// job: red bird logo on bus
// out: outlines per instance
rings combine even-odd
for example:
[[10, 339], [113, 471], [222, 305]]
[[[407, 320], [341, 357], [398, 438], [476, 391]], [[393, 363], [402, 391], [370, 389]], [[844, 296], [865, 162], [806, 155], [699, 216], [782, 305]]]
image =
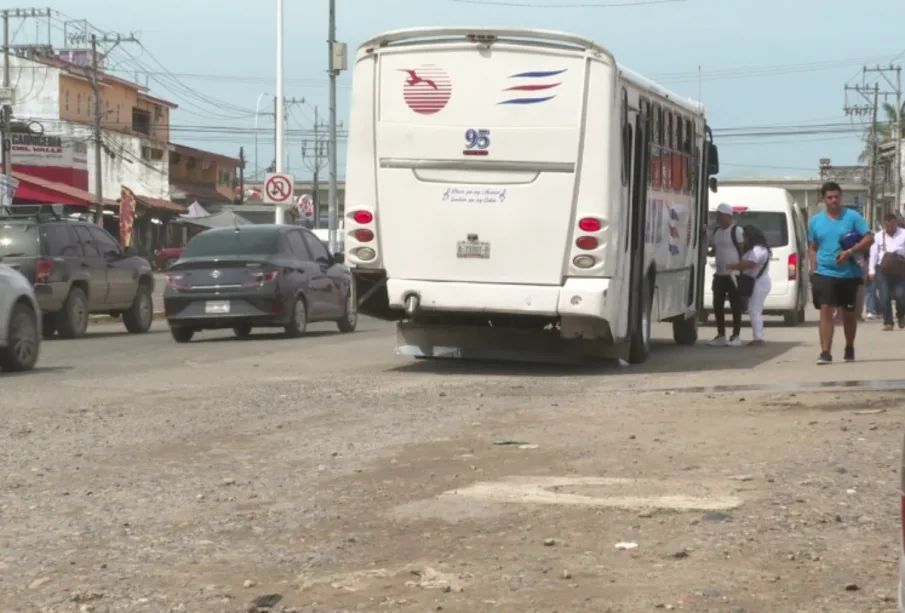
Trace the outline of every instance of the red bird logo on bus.
[[409, 78], [406, 82], [406, 85], [413, 86], [418, 84], [423, 83], [431, 87], [435, 90], [439, 90], [434, 80], [430, 79], [426, 79], [419, 76], [416, 70], [408, 69], [402, 69], [401, 71], [409, 74]]
[[409, 76], [403, 81], [402, 90], [404, 100], [409, 108], [416, 113], [423, 115], [431, 115], [439, 112], [445, 108], [449, 102], [452, 94], [452, 84], [449, 75], [441, 68], [431, 65], [425, 65], [415, 68], [399, 68], [399, 72], [405, 73]]

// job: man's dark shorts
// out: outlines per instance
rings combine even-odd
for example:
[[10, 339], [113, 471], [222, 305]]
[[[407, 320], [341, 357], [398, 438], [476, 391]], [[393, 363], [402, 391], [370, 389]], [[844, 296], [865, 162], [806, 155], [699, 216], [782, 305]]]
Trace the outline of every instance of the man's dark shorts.
[[841, 278], [815, 274], [811, 279], [812, 296], [815, 308], [823, 306], [838, 307], [848, 311], [854, 310], [856, 305], [859, 286], [863, 283], [863, 278], [858, 277], [848, 278]]

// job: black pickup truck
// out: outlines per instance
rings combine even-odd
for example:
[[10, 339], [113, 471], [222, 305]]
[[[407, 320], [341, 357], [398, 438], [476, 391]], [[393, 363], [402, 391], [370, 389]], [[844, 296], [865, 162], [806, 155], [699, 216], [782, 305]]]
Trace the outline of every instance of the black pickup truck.
[[152, 323], [154, 278], [148, 261], [133, 254], [131, 249], [123, 249], [111, 235], [95, 224], [53, 216], [36, 215], [28, 217], [18, 216], [0, 216], [0, 262], [18, 270], [33, 283], [43, 317], [43, 334], [47, 339], [58, 333], [61, 338], [78, 338], [86, 333], [90, 314], [121, 316], [127, 332], [139, 334], [149, 332]]

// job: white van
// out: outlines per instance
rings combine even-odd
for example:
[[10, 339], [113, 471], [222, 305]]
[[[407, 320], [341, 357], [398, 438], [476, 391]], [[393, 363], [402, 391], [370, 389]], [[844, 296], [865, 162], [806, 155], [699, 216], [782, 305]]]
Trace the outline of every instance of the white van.
[[[780, 188], [753, 186], [721, 186], [710, 198], [708, 229], [708, 236], [711, 240], [716, 224], [716, 207], [721, 203], [729, 203], [733, 209], [733, 223], [743, 227], [747, 225], [757, 226], [764, 234], [772, 253], [769, 272], [772, 288], [765, 304], [765, 315], [783, 316], [785, 325], [794, 326], [804, 322], [806, 309], [809, 302], [807, 283], [809, 276], [809, 267], [807, 255], [807, 232], [804, 218], [797, 204], [788, 191]], [[709, 256], [704, 289], [704, 305], [706, 310], [702, 314], [702, 321], [706, 321], [712, 310], [712, 280], [715, 268], [715, 259]]]

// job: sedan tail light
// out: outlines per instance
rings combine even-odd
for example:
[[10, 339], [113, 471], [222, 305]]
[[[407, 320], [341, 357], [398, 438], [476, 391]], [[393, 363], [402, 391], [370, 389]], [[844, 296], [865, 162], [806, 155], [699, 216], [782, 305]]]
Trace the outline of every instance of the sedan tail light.
[[174, 289], [179, 290], [188, 288], [188, 285], [183, 281], [184, 277], [180, 274], [167, 274], [166, 277], [166, 287], [170, 289]]
[[278, 277], [280, 272], [279, 270], [271, 270], [262, 272], [254, 273], [251, 280], [245, 282], [243, 285], [247, 287], [261, 286], [266, 283], [275, 281]]

